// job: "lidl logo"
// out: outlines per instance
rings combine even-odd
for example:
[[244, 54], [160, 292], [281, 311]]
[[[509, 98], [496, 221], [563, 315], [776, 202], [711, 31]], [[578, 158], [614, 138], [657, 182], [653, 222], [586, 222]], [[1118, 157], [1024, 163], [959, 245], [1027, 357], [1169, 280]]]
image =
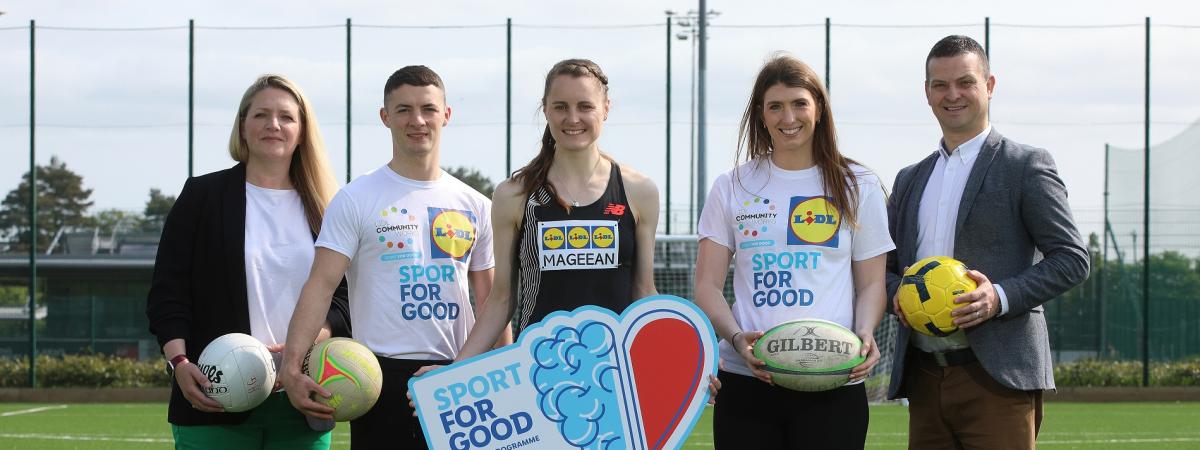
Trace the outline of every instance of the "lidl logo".
[[475, 217], [470, 211], [428, 207], [430, 222], [430, 257], [435, 258], [450, 258], [462, 261], [469, 255], [475, 240]]
[[538, 222], [537, 226], [542, 240], [538, 256], [540, 270], [568, 270], [605, 269], [618, 267], [619, 239], [619, 231], [616, 220], [567, 220], [561, 221]]
[[577, 226], [570, 228], [567, 237], [567, 241], [571, 248], [586, 248], [590, 242], [590, 231], [586, 227]]
[[606, 225], [602, 226], [576, 225], [572, 226], [563, 226], [541, 227], [542, 248], [547, 250], [600, 248], [605, 249], [613, 247], [615, 240], [614, 227]]
[[592, 242], [595, 248], [611, 248], [615, 240], [615, 236], [612, 227], [604, 226], [597, 226], [592, 232]]
[[545, 228], [542, 233], [542, 240], [544, 248], [551, 249], [559, 249], [565, 244], [565, 236], [563, 230], [560, 228]]
[[789, 245], [816, 245], [836, 248], [838, 244], [838, 233], [840, 229], [840, 214], [828, 197], [819, 196], [815, 197], [796, 196], [791, 198], [790, 207], [789, 233], [787, 237]]

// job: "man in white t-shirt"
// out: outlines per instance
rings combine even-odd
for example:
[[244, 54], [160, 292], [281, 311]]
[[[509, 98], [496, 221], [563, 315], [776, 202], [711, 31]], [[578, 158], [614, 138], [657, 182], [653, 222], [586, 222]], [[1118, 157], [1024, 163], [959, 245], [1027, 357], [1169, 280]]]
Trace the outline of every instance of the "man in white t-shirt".
[[377, 355], [384, 375], [380, 398], [371, 411], [350, 423], [353, 448], [425, 448], [425, 439], [406, 399], [408, 378], [423, 365], [449, 363], [457, 354], [475, 320], [469, 297], [468, 280], [478, 299], [486, 299], [492, 284], [493, 260], [489, 199], [439, 168], [440, 133], [451, 117], [441, 78], [426, 66], [407, 66], [395, 72], [386, 83], [380, 117], [392, 135], [392, 158], [387, 164], [351, 182], [338, 193], [327, 208], [309, 278], [302, 291], [290, 325], [281, 375], [292, 404], [306, 415], [329, 420], [334, 409], [311, 400], [313, 394], [329, 397], [329, 393], [301, 371], [301, 362], [322, 318], [330, 295], [344, 273], [348, 281], [353, 337]]

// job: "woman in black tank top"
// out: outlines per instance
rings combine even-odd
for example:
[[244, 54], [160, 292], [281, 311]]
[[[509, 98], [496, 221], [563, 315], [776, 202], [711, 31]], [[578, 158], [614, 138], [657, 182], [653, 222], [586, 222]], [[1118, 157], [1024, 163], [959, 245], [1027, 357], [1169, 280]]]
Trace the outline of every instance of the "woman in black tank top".
[[652, 273], [654, 239], [658, 217], [658, 192], [652, 180], [603, 154], [596, 145], [609, 110], [608, 79], [593, 61], [575, 59], [558, 62], [547, 75], [542, 104], [547, 123], [539, 154], [526, 166], [496, 188], [492, 213], [496, 266], [495, 281], [486, 301], [477, 306], [479, 319], [456, 359], [462, 360], [491, 349], [515, 313], [519, 330], [538, 322], [551, 312], [572, 310], [583, 305], [597, 305], [619, 313], [635, 300], [656, 294]]
[[587, 205], [565, 207], [555, 200], [549, 189], [543, 187], [530, 194], [526, 203], [513, 262], [516, 269], [516, 324], [519, 330], [540, 321], [552, 311], [571, 310], [584, 305], [597, 305], [619, 313], [634, 300], [633, 281], [636, 268], [636, 224], [630, 209], [618, 164], [610, 163], [607, 186], [598, 200]]

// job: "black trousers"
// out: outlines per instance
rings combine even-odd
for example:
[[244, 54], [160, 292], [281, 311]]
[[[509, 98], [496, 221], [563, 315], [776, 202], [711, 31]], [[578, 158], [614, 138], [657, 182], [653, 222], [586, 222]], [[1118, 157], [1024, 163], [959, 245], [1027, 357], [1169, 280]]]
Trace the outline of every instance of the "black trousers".
[[383, 382], [379, 399], [370, 411], [350, 423], [351, 431], [351, 448], [356, 450], [371, 449], [427, 449], [426, 441], [418, 419], [414, 416], [407, 397], [409, 381], [416, 370], [423, 366], [437, 364], [449, 364], [451, 361], [437, 360], [408, 360], [377, 357], [382, 370]]
[[713, 419], [714, 445], [716, 450], [755, 449], [862, 449], [865, 445], [869, 416], [865, 387], [862, 383], [822, 392], [800, 392], [770, 385], [755, 378], [722, 371], [718, 374], [722, 385], [717, 397]]

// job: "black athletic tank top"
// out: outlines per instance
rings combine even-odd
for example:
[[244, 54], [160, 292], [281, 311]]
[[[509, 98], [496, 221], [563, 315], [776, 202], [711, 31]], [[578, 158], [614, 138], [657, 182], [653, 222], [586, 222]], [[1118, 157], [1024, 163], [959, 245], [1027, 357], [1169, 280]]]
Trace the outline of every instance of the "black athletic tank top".
[[624, 189], [618, 164], [613, 162], [606, 190], [596, 202], [572, 208], [569, 214], [543, 185], [528, 196], [514, 258], [518, 269], [514, 275], [514, 287], [517, 297], [515, 316], [519, 332], [529, 325], [540, 321], [554, 311], [569, 311], [584, 305], [595, 305], [620, 313], [634, 300], [632, 290], [636, 256], [635, 222]]

